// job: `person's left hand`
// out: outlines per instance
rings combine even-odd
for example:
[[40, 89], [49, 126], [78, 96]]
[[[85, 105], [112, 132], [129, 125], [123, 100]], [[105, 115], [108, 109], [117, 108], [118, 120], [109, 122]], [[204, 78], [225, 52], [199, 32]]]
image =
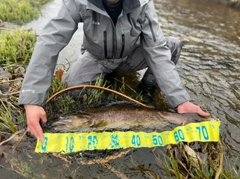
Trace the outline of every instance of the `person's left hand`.
[[198, 106], [188, 101], [186, 102], [185, 102], [179, 105], [178, 108], [178, 113], [196, 113], [201, 116], [203, 117], [207, 117], [211, 115], [210, 114], [206, 112], [205, 112]]

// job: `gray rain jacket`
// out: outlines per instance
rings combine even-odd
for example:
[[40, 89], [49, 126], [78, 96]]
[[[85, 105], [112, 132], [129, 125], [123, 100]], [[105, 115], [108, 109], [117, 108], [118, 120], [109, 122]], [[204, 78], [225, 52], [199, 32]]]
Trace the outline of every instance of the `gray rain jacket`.
[[175, 107], [184, 102], [190, 100], [188, 93], [181, 86], [179, 76], [175, 66], [171, 60], [170, 50], [166, 46], [166, 41], [160, 28], [155, 10], [153, 0], [124, 0], [123, 5], [123, 10], [115, 26], [103, 6], [101, 0], [63, 0], [63, 4], [59, 13], [56, 18], [50, 20], [44, 28], [38, 39], [31, 59], [23, 82], [19, 100], [19, 104], [32, 104], [44, 106], [47, 96], [47, 92], [51, 83], [58, 57], [59, 52], [68, 44], [74, 33], [77, 29], [78, 23], [83, 22], [83, 28], [85, 36], [84, 41], [84, 47], [92, 54], [98, 57], [99, 60], [109, 58], [120, 58], [128, 56], [140, 44], [143, 48], [143, 52], [146, 60], [154, 75], [159, 86], [165, 95], [170, 105]]

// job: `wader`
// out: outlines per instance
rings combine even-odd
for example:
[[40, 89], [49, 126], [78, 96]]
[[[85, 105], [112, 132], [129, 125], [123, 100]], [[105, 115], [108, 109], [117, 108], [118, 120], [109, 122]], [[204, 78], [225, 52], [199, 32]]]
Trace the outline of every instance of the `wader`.
[[[147, 68], [148, 66], [144, 58], [141, 47], [135, 49], [133, 53], [129, 56], [119, 59], [109, 59], [99, 60], [98, 57], [91, 54], [86, 50], [71, 67], [67, 75], [66, 79], [66, 83], [67, 87], [75, 86], [77, 85], [94, 83], [99, 77], [103, 77], [107, 74], [114, 72], [133, 72], [141, 70]], [[174, 64], [177, 64], [178, 60], [180, 56], [182, 46], [180, 40], [174, 37], [166, 37], [167, 45], [171, 51], [172, 56], [171, 59]], [[142, 86], [146, 88], [149, 92], [153, 94], [157, 86], [155, 78], [150, 68], [148, 68], [145, 73], [141, 81]]]

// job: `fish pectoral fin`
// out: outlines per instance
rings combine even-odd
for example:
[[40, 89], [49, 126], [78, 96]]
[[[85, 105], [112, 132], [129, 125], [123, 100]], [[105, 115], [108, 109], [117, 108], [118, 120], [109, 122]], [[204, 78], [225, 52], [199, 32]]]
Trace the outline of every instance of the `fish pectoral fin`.
[[89, 119], [89, 120], [83, 123], [83, 126], [94, 127], [96, 123], [94, 120]]
[[107, 126], [108, 122], [105, 120], [101, 120], [97, 123], [95, 123], [94, 127], [99, 128], [99, 127], [103, 127]]
[[93, 128], [96, 127], [94, 128], [104, 127], [108, 124], [107, 121], [103, 120], [101, 120], [98, 122], [97, 122], [93, 120], [88, 120], [90, 121], [86, 122], [88, 125], [88, 126]]

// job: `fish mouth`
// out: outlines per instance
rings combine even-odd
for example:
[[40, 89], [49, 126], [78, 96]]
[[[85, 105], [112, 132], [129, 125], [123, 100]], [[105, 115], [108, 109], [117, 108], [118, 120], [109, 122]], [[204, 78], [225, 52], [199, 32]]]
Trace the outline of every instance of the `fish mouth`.
[[62, 127], [66, 126], [66, 123], [62, 122], [61, 122], [57, 121], [59, 122], [55, 122], [50, 126], [54, 128], [55, 127]]
[[74, 131], [76, 127], [77, 126], [75, 126], [69, 121], [59, 121], [52, 123], [51, 128], [55, 131], [59, 131], [57, 132], [65, 131], [63, 132], [70, 131], [68, 132], [73, 131]]

